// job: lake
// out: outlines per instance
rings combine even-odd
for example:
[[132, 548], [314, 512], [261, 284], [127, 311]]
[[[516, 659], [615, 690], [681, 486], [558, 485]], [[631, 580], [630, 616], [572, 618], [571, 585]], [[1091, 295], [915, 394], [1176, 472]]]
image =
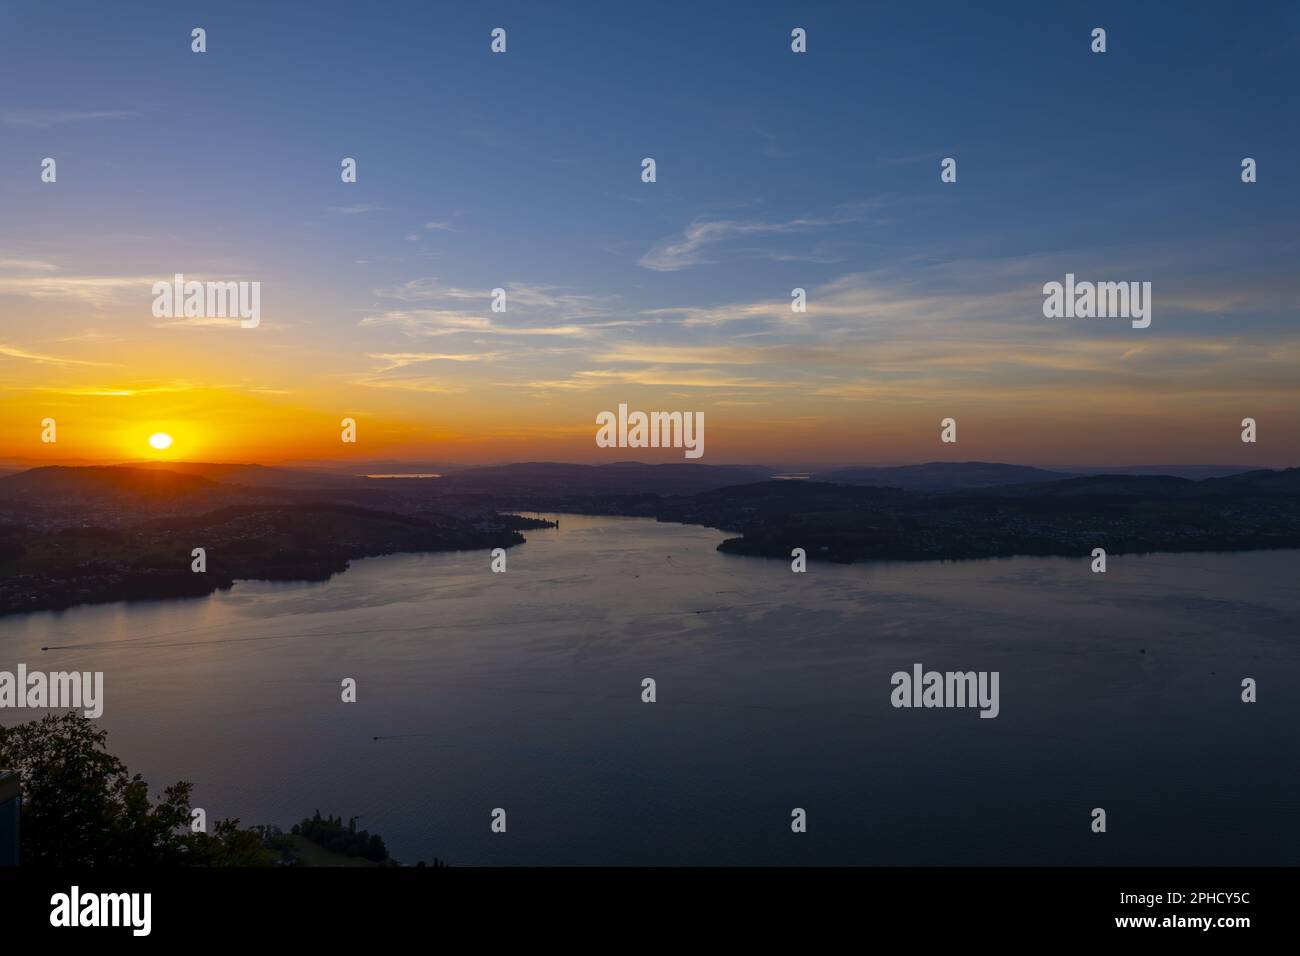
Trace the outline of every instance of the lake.
[[[1300, 586], [1300, 552], [1115, 556], [1095, 575], [1086, 557], [822, 566], [794, 575], [788, 562], [719, 554], [720, 531], [638, 519], [561, 516], [559, 529], [527, 531], [528, 544], [508, 550], [508, 572], [491, 574], [486, 551], [367, 558], [323, 585], [244, 582], [204, 599], [90, 607], [0, 619], [0, 669], [104, 670], [108, 746], [154, 789], [187, 778], [210, 822], [222, 817], [288, 826], [317, 809], [381, 833], [395, 858], [469, 864], [1126, 864], [1159, 865], [1300, 864]], [[981, 720], [976, 709], [894, 709], [890, 675], [919, 663], [927, 669], [1000, 672], [1000, 716]], [[1242, 678], [1258, 680], [1258, 703], [1241, 702]], [[1091, 808], [1107, 810], [1107, 833], [1091, 833]], [[791, 810], [807, 810], [807, 833], [791, 833]], [[357, 680], [357, 703], [341, 702], [340, 681]], [[491, 833], [490, 813], [505, 808], [507, 833]], [[2, 710], [0, 723], [33, 719], [32, 710]], [[657, 702], [641, 702], [644, 677], [656, 680]]]

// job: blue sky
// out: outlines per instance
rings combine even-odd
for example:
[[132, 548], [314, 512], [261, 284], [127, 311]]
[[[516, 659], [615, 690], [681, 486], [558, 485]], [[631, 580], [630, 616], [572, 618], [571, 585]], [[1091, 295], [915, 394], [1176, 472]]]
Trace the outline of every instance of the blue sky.
[[[1158, 3], [1018, 4], [316, 4], [235, 3], [0, 5], [0, 347], [0, 371], [30, 390], [87, 381], [89, 355], [111, 355], [118, 379], [285, 394], [305, 408], [341, 391], [385, 423], [395, 452], [418, 454], [435, 417], [473, 422], [438, 434], [470, 456], [590, 457], [590, 414], [622, 400], [660, 407], [708, 405], [735, 440], [719, 435], [723, 455], [755, 461], [763, 435], [788, 431], [792, 461], [826, 457], [847, 435], [862, 450], [840, 458], [883, 461], [922, 458], [933, 436], [908, 438], [948, 406], [970, 407], [991, 423], [965, 457], [1098, 461], [1112, 449], [1102, 417], [1127, 414], [1121, 460], [1146, 447], [1168, 460], [1230, 460], [1242, 450], [1216, 441], [1139, 441], [1143, 427], [1163, 437], [1239, 393], [1247, 409], [1285, 410], [1297, 343], [1300, 190], [1290, 165], [1298, 150], [1300, 14], [1295, 4]], [[179, 272], [263, 281], [269, 319], [256, 355], [226, 329], [172, 335], [143, 323], [129, 281]], [[1156, 321], [1140, 340], [1124, 323], [1053, 326], [1041, 319], [1041, 287], [1064, 275], [1154, 282]], [[1280, 464], [1300, 453], [1300, 425], [1277, 421], [1265, 459]], [[488, 316], [481, 293], [499, 285], [518, 293], [506, 318]], [[780, 315], [795, 285], [810, 290], [806, 320]], [[58, 158], [58, 185], [38, 182], [43, 156]], [[1259, 160], [1259, 183], [1240, 183], [1241, 157]], [[339, 182], [341, 157], [358, 159], [359, 182]], [[940, 184], [939, 160], [957, 158], [958, 183]], [[489, 53], [489, 31], [508, 30], [508, 53]], [[808, 30], [808, 54], [790, 53], [792, 27]], [[207, 29], [208, 53], [190, 52], [191, 27]], [[641, 157], [657, 159], [658, 182], [640, 183]], [[1092, 54], [1089, 32], [1105, 27], [1109, 51]], [[1132, 417], [1133, 394], [1150, 396], [1149, 417]], [[1038, 402], [1046, 416], [1026, 433], [1025, 408]], [[1065, 426], [1080, 442], [1043, 442]], [[1078, 408], [1096, 399], [1093, 433]], [[1022, 349], [1043, 362], [1007, 361]]]

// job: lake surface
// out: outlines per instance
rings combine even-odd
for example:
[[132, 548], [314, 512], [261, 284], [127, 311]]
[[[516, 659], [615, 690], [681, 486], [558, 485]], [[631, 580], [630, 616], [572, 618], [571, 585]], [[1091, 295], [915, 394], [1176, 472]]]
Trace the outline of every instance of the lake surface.
[[[395, 858], [470, 864], [1300, 864], [1300, 551], [1110, 557], [1108, 574], [1091, 574], [1087, 558], [819, 566], [794, 575], [788, 562], [719, 554], [720, 531], [634, 519], [560, 516], [560, 528], [527, 532], [528, 544], [508, 550], [508, 573], [491, 574], [486, 551], [364, 559], [325, 584], [244, 583], [205, 599], [92, 607], [0, 620], [0, 669], [104, 670], [108, 745], [157, 790], [178, 779], [189, 779], [209, 817], [288, 826], [319, 808], [382, 834]], [[926, 669], [1000, 671], [1000, 716], [981, 720], [976, 709], [893, 709], [890, 675], [920, 662]], [[1258, 680], [1259, 703], [1241, 703], [1241, 678]], [[1108, 833], [1090, 832], [1092, 807], [1106, 808]], [[340, 702], [340, 680], [357, 680], [358, 702]], [[792, 808], [807, 810], [807, 833], [790, 832]], [[490, 833], [490, 812], [507, 810], [507, 833]], [[657, 703], [641, 702], [642, 678], [657, 680]], [[0, 722], [12, 724], [40, 713], [2, 710]]]

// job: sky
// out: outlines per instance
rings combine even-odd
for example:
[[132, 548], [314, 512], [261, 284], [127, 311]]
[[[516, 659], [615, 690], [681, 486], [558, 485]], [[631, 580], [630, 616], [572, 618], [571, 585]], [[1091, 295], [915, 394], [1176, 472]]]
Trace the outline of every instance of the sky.
[[[219, 3], [37, 4], [0, 2], [0, 458], [11, 462], [118, 461], [155, 457], [263, 463], [379, 459], [461, 462], [683, 460], [681, 452], [596, 447], [597, 413], [629, 409], [704, 412], [708, 462], [789, 466], [989, 459], [1047, 466], [1220, 463], [1272, 467], [1300, 465], [1300, 180], [1300, 7], [1289, 3], [927, 3]], [[1151, 282], [1152, 325], [1136, 330], [1125, 318], [1044, 318], [1043, 285], [1070, 273], [1082, 280]], [[192, 280], [260, 282], [261, 322], [153, 316], [153, 283], [179, 273]], [[957, 419], [957, 443], [940, 442], [940, 421]], [[1241, 443], [1242, 418], [1257, 420], [1258, 442]], [[793, 28], [807, 30], [807, 54], [790, 51]], [[1242, 158], [1257, 160], [1258, 182], [1241, 182]], [[206, 29], [207, 53], [191, 52], [192, 28]], [[357, 182], [341, 182], [342, 158], [357, 160]], [[176, 439], [164, 453], [146, 443], [159, 430]], [[357, 443], [340, 441], [342, 418], [356, 421]], [[506, 29], [506, 53], [490, 52], [493, 28]], [[1092, 28], [1106, 29], [1107, 52], [1092, 53]], [[940, 181], [943, 158], [956, 159], [957, 182]], [[492, 289], [506, 289], [506, 312], [490, 311]], [[807, 312], [791, 311], [793, 288], [806, 289]], [[56, 159], [57, 181], [41, 182], [43, 158]], [[57, 421], [57, 442], [41, 442], [43, 419]], [[642, 158], [656, 159], [656, 182], [642, 182]]]

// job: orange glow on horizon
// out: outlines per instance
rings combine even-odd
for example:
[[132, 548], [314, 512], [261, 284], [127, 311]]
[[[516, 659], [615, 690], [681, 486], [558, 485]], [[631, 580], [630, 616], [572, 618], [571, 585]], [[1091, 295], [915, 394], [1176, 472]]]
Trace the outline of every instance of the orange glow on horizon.
[[[1215, 407], [1214, 395], [1170, 402], [1153, 394], [1145, 402], [1127, 399], [1084, 403], [1074, 391], [1036, 395], [1034, 404], [1008, 403], [1002, 396], [960, 397], [940, 388], [920, 401], [901, 402], [884, 395], [861, 398], [804, 393], [771, 397], [760, 391], [739, 400], [700, 389], [682, 392], [624, 385], [578, 390], [469, 387], [446, 395], [355, 387], [326, 377], [277, 383], [286, 387], [213, 385], [166, 381], [102, 381], [93, 385], [30, 385], [0, 390], [0, 460], [6, 468], [42, 464], [118, 464], [136, 461], [281, 464], [380, 461], [477, 464], [529, 461], [604, 463], [618, 461], [684, 462], [679, 450], [601, 449], [595, 445], [595, 414], [627, 401], [632, 407], [703, 410], [707, 418], [705, 465], [741, 463], [779, 467], [979, 460], [1039, 465], [1238, 464], [1262, 467], [1290, 466], [1300, 446], [1300, 425], [1276, 395], [1261, 396], [1250, 409], [1271, 424], [1268, 445], [1242, 446], [1234, 417]], [[957, 406], [961, 443], [941, 446], [938, 423]], [[357, 422], [357, 442], [341, 442], [341, 421], [349, 417]], [[42, 443], [42, 420], [57, 420], [57, 443]], [[150, 441], [157, 434], [173, 439], [163, 448]]]

